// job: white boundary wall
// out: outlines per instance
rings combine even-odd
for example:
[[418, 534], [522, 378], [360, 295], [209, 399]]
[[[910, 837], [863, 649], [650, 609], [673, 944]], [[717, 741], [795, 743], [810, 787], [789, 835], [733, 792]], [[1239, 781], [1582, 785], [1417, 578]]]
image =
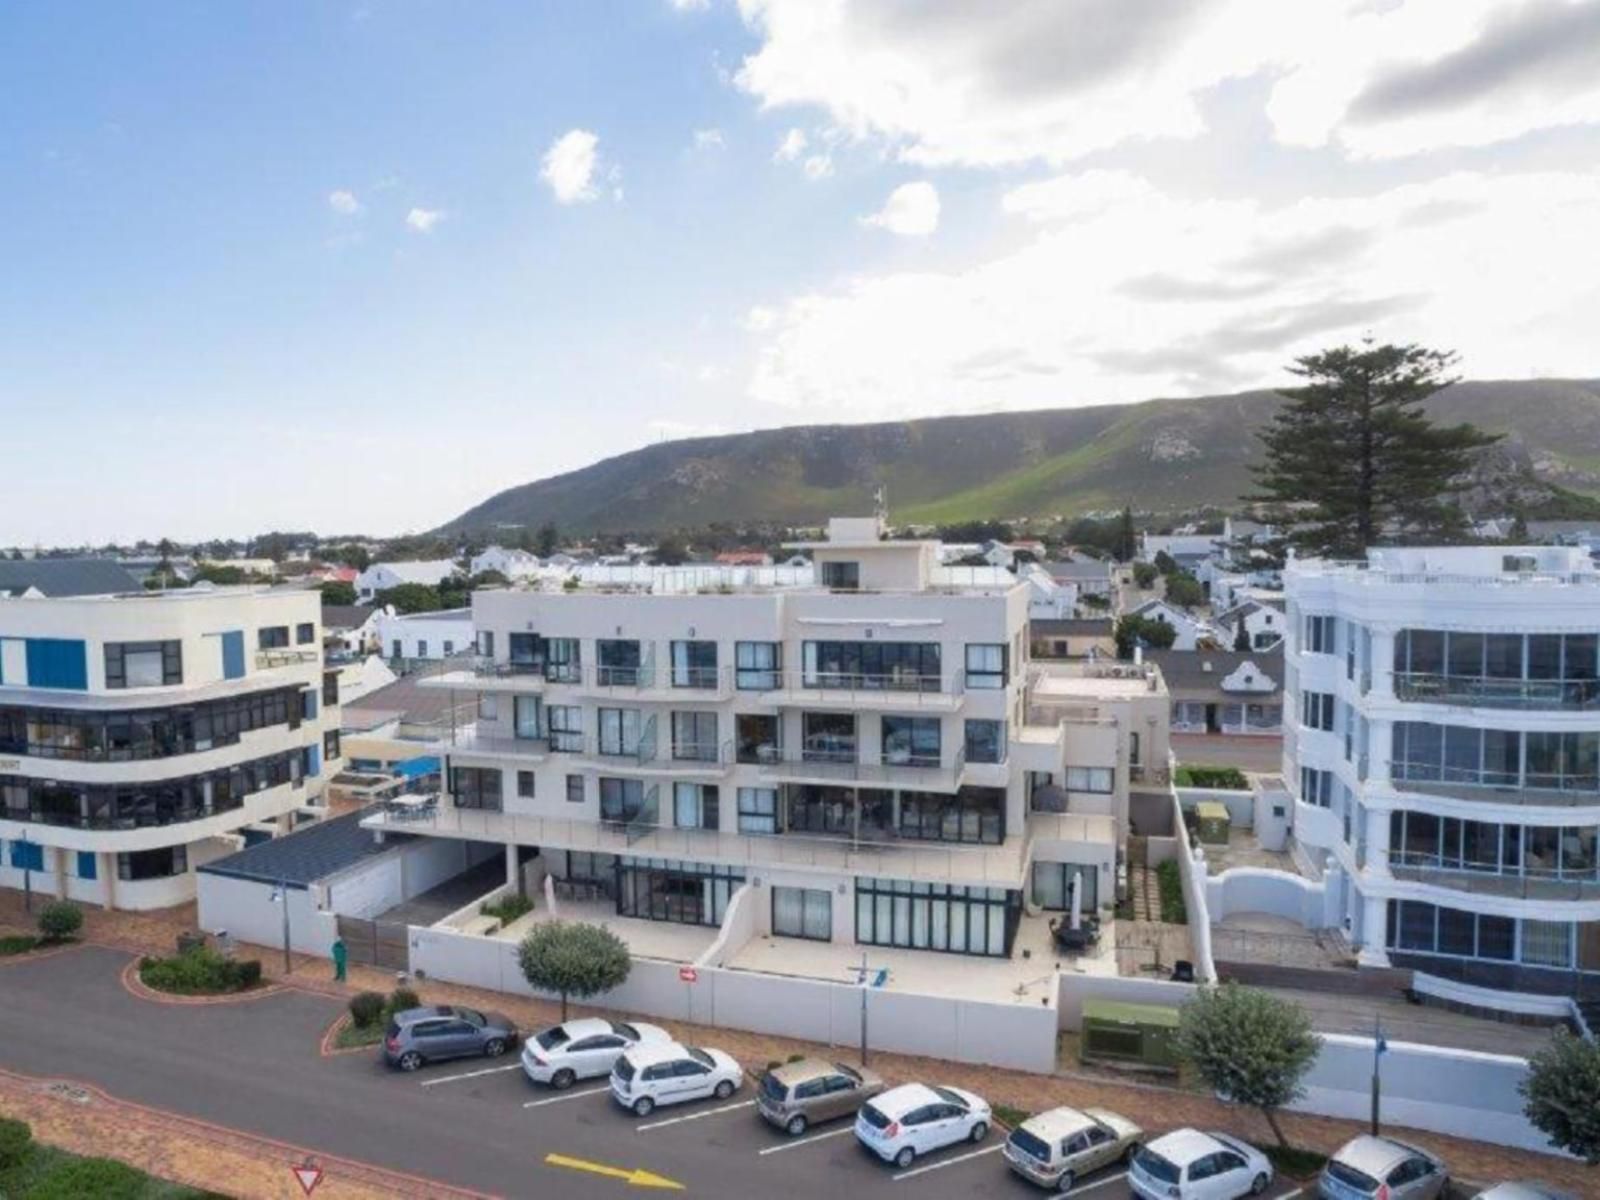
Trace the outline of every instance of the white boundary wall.
[[1205, 882], [1208, 872], [1203, 855], [1197, 856], [1184, 823], [1182, 809], [1177, 793], [1173, 790], [1174, 832], [1177, 843], [1177, 857], [1187, 913], [1189, 931], [1197, 978], [1204, 983], [1215, 983], [1217, 978], [1211, 944], [1211, 920], [1207, 903]]
[[1311, 931], [1339, 924], [1337, 915], [1329, 912], [1330, 899], [1325, 881], [1315, 881], [1272, 868], [1236, 867], [1205, 878], [1205, 888], [1208, 917], [1211, 922], [1220, 921], [1231, 914], [1245, 912], [1270, 914], [1291, 920]]

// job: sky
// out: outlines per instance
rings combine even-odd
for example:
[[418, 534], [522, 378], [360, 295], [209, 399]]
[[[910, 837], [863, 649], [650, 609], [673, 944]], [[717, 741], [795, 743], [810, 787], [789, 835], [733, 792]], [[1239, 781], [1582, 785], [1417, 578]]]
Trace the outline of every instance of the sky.
[[1112, 403], [1278, 385], [1295, 356], [1365, 336], [1453, 349], [1471, 378], [1600, 377], [1600, 0], [549, 0], [242, 0], [230, 3], [8, 0], [0, 25], [0, 546], [243, 536], [275, 528], [386, 535], [435, 527], [496, 491], [664, 439], [796, 424]]

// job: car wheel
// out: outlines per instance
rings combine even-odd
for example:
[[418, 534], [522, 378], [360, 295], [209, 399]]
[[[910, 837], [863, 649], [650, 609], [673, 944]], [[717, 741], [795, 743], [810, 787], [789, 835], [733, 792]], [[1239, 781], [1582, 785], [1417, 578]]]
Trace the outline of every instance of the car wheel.
[[910, 1146], [905, 1146], [896, 1153], [893, 1160], [895, 1166], [901, 1169], [909, 1168], [915, 1158], [915, 1149]]
[[570, 1069], [563, 1068], [557, 1071], [551, 1078], [551, 1085], [557, 1090], [565, 1090], [573, 1085], [575, 1078], [575, 1073]]
[[793, 1137], [801, 1136], [806, 1132], [808, 1125], [807, 1118], [803, 1115], [797, 1114], [789, 1119], [785, 1127], [787, 1133]]
[[486, 1057], [498, 1057], [504, 1053], [506, 1049], [506, 1044], [504, 1039], [496, 1037], [488, 1040], [485, 1044], [483, 1052]]
[[642, 1096], [637, 1099], [632, 1106], [633, 1110], [638, 1117], [647, 1117], [653, 1110], [655, 1106], [655, 1102], [650, 1097]]
[[717, 1084], [714, 1090], [715, 1097], [720, 1100], [724, 1100], [731, 1096], [735, 1090], [735, 1084], [730, 1080], [723, 1080]]
[[1269, 1179], [1267, 1173], [1260, 1173], [1253, 1179], [1250, 1190], [1252, 1195], [1258, 1196], [1265, 1192], [1269, 1184]]
[[990, 1128], [987, 1123], [983, 1121], [979, 1121], [972, 1128], [969, 1134], [969, 1140], [975, 1144], [983, 1141], [986, 1137]]
[[398, 1061], [398, 1065], [402, 1071], [411, 1072], [415, 1071], [423, 1065], [423, 1057], [415, 1051], [407, 1051], [401, 1055]]
[[1058, 1192], [1066, 1192], [1071, 1190], [1075, 1181], [1075, 1177], [1074, 1173], [1070, 1168], [1062, 1172], [1057, 1178], [1055, 1183], [1054, 1190]]

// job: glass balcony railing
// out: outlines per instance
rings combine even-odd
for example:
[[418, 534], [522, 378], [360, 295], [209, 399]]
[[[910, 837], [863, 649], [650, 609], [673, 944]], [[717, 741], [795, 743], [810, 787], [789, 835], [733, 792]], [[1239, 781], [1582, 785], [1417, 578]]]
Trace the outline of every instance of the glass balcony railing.
[[1396, 672], [1393, 677], [1394, 693], [1402, 701], [1493, 708], [1584, 711], [1600, 709], [1600, 679], [1507, 679], [1418, 672]]

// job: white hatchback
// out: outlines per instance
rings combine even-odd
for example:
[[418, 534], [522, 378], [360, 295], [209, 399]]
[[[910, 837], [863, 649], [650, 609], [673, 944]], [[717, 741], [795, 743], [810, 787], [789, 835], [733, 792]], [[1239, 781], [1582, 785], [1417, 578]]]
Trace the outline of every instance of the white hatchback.
[[1248, 1195], [1261, 1195], [1273, 1181], [1273, 1168], [1265, 1155], [1251, 1145], [1225, 1134], [1182, 1129], [1152, 1140], [1135, 1155], [1127, 1178], [1134, 1194], [1147, 1200], [1233, 1200]]
[[908, 1084], [884, 1092], [860, 1107], [854, 1131], [859, 1142], [884, 1161], [905, 1169], [919, 1156], [966, 1140], [977, 1144], [986, 1138], [993, 1118], [989, 1104], [973, 1093], [955, 1087]]
[[711, 1097], [726, 1099], [743, 1083], [743, 1073], [738, 1063], [723, 1051], [708, 1048], [688, 1047], [675, 1043], [644, 1042], [623, 1053], [612, 1068], [610, 1083], [613, 1099], [640, 1117], [646, 1116], [657, 1106]]
[[559, 1090], [567, 1088], [578, 1079], [608, 1075], [621, 1054], [641, 1043], [671, 1043], [674, 1038], [665, 1030], [652, 1024], [619, 1022], [595, 1018], [569, 1021], [528, 1036], [520, 1059], [526, 1076], [535, 1083], [549, 1084]]

